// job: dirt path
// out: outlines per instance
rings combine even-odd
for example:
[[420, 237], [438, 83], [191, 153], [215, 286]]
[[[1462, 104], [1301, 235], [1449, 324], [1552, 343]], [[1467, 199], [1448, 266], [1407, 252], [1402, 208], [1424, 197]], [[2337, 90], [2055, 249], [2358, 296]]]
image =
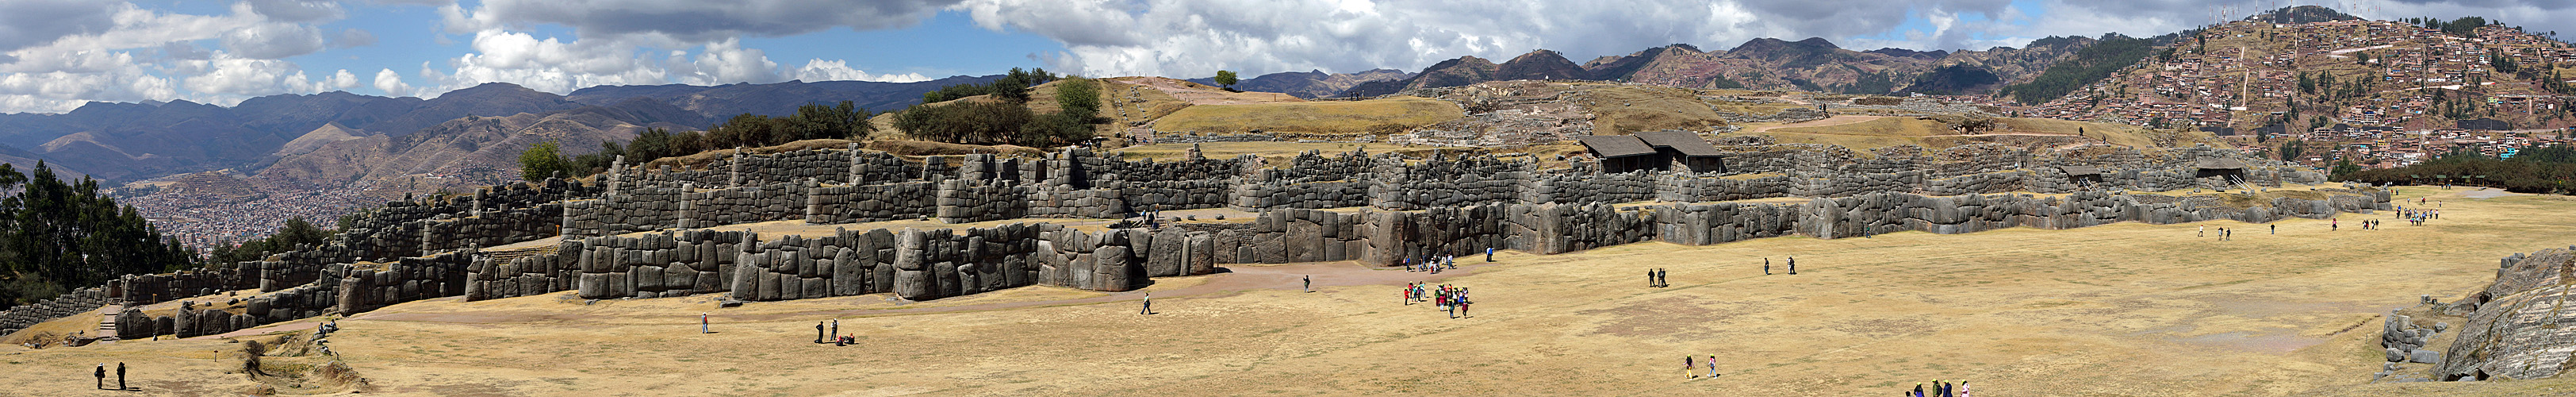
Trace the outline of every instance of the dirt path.
[[1783, 128], [1811, 127], [1841, 125], [1870, 121], [1886, 117], [1886, 116], [1841, 115], [1829, 117], [1825, 119], [1804, 122], [1767, 126], [1755, 127], [1745, 132], [1755, 133], [1766, 132], [1776, 129]]

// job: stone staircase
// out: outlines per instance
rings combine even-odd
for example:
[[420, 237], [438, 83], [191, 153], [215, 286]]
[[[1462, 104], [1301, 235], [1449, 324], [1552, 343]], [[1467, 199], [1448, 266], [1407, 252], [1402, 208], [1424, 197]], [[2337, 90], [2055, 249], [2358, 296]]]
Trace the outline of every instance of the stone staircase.
[[124, 311], [122, 303], [112, 303], [102, 307], [101, 311], [104, 315], [98, 324], [93, 335], [103, 337], [120, 335], [117, 333], [116, 320], [117, 316]]
[[1126, 130], [1129, 140], [1138, 145], [1146, 145], [1155, 143], [1155, 138], [1154, 121], [1149, 121]]

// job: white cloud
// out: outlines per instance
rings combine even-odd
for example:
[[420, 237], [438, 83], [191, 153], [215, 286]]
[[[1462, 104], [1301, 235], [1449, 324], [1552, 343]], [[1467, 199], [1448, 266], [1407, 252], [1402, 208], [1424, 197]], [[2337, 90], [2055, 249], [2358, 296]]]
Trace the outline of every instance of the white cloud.
[[834, 60], [810, 59], [806, 65], [796, 69], [793, 73], [796, 79], [807, 81], [870, 81], [904, 83], [932, 80], [928, 77], [917, 73], [891, 74], [873, 74], [848, 67], [844, 60]]
[[698, 0], [487, 0], [471, 12], [453, 6], [441, 9], [451, 33], [462, 33], [504, 26], [519, 28], [541, 24], [571, 26], [585, 39], [632, 35], [657, 35], [688, 42], [706, 43], [747, 36], [782, 36], [815, 32], [836, 27], [866, 30], [906, 27], [917, 23], [958, 0], [743, 0], [718, 2]]
[[246, 28], [232, 31], [221, 39], [223, 46], [234, 53], [248, 58], [265, 59], [276, 59], [313, 53], [323, 49], [325, 42], [318, 29], [306, 25], [285, 23], [262, 23]]
[[382, 69], [374, 77], [373, 86], [389, 96], [404, 96], [417, 95], [411, 86], [402, 81], [400, 74], [390, 69]]
[[274, 21], [289, 22], [305, 22], [340, 19], [345, 16], [338, 3], [331, 1], [297, 0], [251, 0], [243, 2], [254, 12]]

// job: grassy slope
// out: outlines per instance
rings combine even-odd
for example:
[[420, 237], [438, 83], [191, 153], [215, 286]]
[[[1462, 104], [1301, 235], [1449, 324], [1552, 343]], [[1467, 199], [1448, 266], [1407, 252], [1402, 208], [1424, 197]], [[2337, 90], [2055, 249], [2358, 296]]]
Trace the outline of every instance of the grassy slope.
[[1417, 97], [1398, 97], [1363, 101], [1191, 106], [1172, 113], [1156, 122], [1157, 129], [1163, 131], [1192, 131], [1227, 134], [1255, 130], [1282, 132], [1348, 134], [1368, 132], [1374, 125], [1391, 124], [1409, 127], [1429, 124], [1464, 117], [1463, 111], [1452, 103]]

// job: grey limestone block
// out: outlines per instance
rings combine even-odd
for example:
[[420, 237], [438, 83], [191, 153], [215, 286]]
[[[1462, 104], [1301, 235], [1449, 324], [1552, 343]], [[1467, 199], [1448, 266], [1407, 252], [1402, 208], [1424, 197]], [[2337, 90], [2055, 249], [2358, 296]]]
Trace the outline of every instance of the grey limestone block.
[[779, 273], [761, 271], [756, 274], [757, 286], [756, 301], [772, 301], [781, 299], [782, 278]]
[[836, 252], [831, 262], [832, 271], [830, 281], [831, 288], [834, 296], [847, 296], [864, 294], [866, 282], [865, 270], [858, 261], [858, 256], [854, 250], [849, 248], [842, 248]]
[[831, 297], [831, 287], [825, 278], [817, 278], [801, 278], [800, 285], [802, 288], [801, 299], [811, 299]]
[[939, 298], [935, 277], [930, 271], [920, 270], [903, 270], [899, 269], [894, 271], [893, 293], [904, 299], [919, 301]]
[[1185, 232], [1175, 228], [1168, 228], [1153, 235], [1148, 241], [1151, 247], [1145, 251], [1142, 259], [1146, 277], [1170, 277], [1183, 275], [1187, 268], [1183, 258], [1188, 243]]
[[701, 273], [683, 264], [675, 263], [665, 267], [661, 287], [665, 290], [690, 290], [698, 284], [696, 279], [700, 277]]
[[957, 263], [944, 261], [930, 264], [929, 267], [937, 281], [937, 287], [942, 297], [953, 296], [960, 296], [964, 294], [963, 280], [959, 275]]
[[1105, 291], [1118, 292], [1130, 290], [1134, 285], [1133, 280], [1139, 277], [1139, 268], [1131, 262], [1128, 247], [1114, 246], [1102, 246], [1093, 253], [1098, 260], [1094, 267], [1095, 275], [1090, 289]]
[[2427, 350], [2416, 350], [2407, 355], [2406, 362], [2434, 364], [2441, 362], [2442, 353], [2437, 351]]
[[1214, 236], [1208, 233], [1191, 233], [1186, 238], [1186, 246], [1184, 258], [1186, 270], [1185, 275], [1199, 275], [1212, 274], [1217, 260], [1217, 249]]
[[630, 275], [636, 285], [636, 290], [643, 291], [658, 291], [664, 289], [664, 267], [658, 266], [645, 265], [632, 267]]

